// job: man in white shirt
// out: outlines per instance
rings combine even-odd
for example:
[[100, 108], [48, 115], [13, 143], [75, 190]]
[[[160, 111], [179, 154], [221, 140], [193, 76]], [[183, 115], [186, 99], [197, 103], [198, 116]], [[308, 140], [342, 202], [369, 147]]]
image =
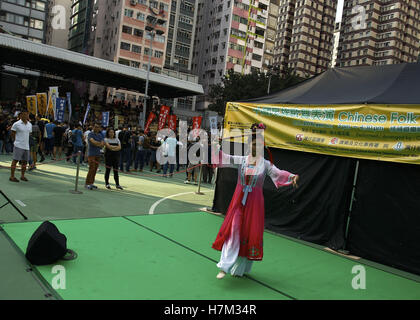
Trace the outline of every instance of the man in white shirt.
[[32, 131], [32, 124], [28, 121], [29, 115], [27, 111], [23, 111], [19, 114], [20, 120], [16, 122], [12, 125], [11, 132], [11, 136], [14, 143], [13, 159], [11, 167], [11, 175], [9, 180], [13, 182], [19, 182], [19, 180], [14, 176], [17, 163], [21, 161], [22, 165], [21, 176], [21, 181], [28, 181], [24, 176], [26, 169], [27, 162], [29, 161], [30, 156], [30, 152], [29, 137]]

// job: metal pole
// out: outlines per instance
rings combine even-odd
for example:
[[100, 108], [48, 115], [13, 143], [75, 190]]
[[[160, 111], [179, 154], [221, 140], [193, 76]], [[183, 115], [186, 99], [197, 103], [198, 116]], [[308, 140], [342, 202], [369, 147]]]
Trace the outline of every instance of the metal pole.
[[70, 190], [71, 193], [76, 194], [81, 194], [84, 192], [78, 191], [79, 172], [80, 168], [81, 156], [81, 151], [79, 151], [78, 154], [78, 159], [77, 166], [76, 177], [75, 190]]
[[359, 160], [357, 160], [356, 165], [354, 177], [352, 193], [351, 198], [351, 202], [349, 208], [349, 213], [347, 219], [345, 234], [345, 238], [344, 249], [342, 250], [338, 250], [338, 252], [345, 254], [349, 254], [349, 250], [348, 252], [347, 247], [348, 233], [351, 216], [352, 211], [353, 203], [356, 199], [355, 198], [355, 193], [357, 181], [359, 166]]
[[202, 163], [200, 166], [199, 180], [198, 185], [198, 192], [197, 190], [196, 194], [203, 195], [205, 194], [200, 191], [201, 187], [202, 170]]
[[270, 72], [268, 87], [267, 94], [269, 95], [270, 94], [271, 80], [271, 76], [272, 76]]
[[154, 31], [151, 31], [150, 33], [151, 37], [150, 42], [151, 40], [150, 47], [150, 51], [148, 65], [147, 75], [146, 82], [145, 95], [143, 101], [143, 109], [142, 126], [143, 131], [145, 127], [146, 113], [146, 108], [148, 97], [149, 78], [150, 74], [151, 60], [152, 56], [152, 52], [154, 37]]

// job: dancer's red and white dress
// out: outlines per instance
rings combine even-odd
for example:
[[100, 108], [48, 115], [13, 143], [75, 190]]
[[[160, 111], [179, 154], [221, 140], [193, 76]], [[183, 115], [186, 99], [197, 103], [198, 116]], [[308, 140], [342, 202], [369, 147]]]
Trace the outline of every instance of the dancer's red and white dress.
[[219, 151], [218, 167], [234, 167], [238, 168], [238, 176], [237, 185], [223, 223], [220, 229], [216, 239], [211, 248], [222, 251], [220, 261], [217, 265], [219, 269], [236, 276], [241, 276], [245, 273], [250, 272], [253, 260], [260, 261], [263, 257], [263, 247], [264, 215], [265, 211], [264, 206], [263, 186], [266, 175], [270, 176], [276, 187], [292, 185], [295, 174], [282, 170], [280, 170], [267, 160], [262, 157], [257, 158], [255, 165], [249, 164], [250, 156], [231, 156]]

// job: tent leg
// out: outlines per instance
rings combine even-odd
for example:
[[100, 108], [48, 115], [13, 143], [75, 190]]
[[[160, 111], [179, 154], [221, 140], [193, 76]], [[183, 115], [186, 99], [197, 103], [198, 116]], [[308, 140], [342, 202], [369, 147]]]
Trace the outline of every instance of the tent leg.
[[348, 234], [353, 204], [354, 201], [356, 201], [355, 197], [355, 193], [356, 189], [357, 181], [359, 166], [359, 160], [357, 160], [356, 165], [354, 177], [352, 192], [350, 205], [349, 208], [349, 213], [347, 219], [346, 227], [345, 236], [344, 250], [338, 250], [338, 252], [340, 252], [344, 254], [349, 254], [349, 252], [347, 249]]

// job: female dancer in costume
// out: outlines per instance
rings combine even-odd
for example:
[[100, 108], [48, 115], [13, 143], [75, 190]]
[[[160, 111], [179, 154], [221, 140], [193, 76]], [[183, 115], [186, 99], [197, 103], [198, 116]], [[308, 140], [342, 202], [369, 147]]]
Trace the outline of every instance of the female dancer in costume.
[[252, 126], [252, 152], [247, 156], [231, 156], [219, 151], [219, 166], [227, 163], [231, 166], [238, 167], [238, 177], [237, 186], [229, 206], [225, 219], [211, 248], [221, 251], [221, 257], [217, 267], [221, 270], [216, 278], [221, 279], [228, 273], [234, 276], [240, 276], [251, 271], [252, 261], [261, 261], [263, 257], [264, 207], [263, 186], [266, 175], [270, 176], [276, 187], [293, 185], [296, 189], [299, 176], [277, 168], [272, 163], [272, 161], [265, 160], [263, 155], [256, 155], [256, 147], [258, 143], [264, 144], [264, 139], [262, 134], [257, 134], [257, 130], [262, 131], [266, 127], [262, 124], [256, 124]]

